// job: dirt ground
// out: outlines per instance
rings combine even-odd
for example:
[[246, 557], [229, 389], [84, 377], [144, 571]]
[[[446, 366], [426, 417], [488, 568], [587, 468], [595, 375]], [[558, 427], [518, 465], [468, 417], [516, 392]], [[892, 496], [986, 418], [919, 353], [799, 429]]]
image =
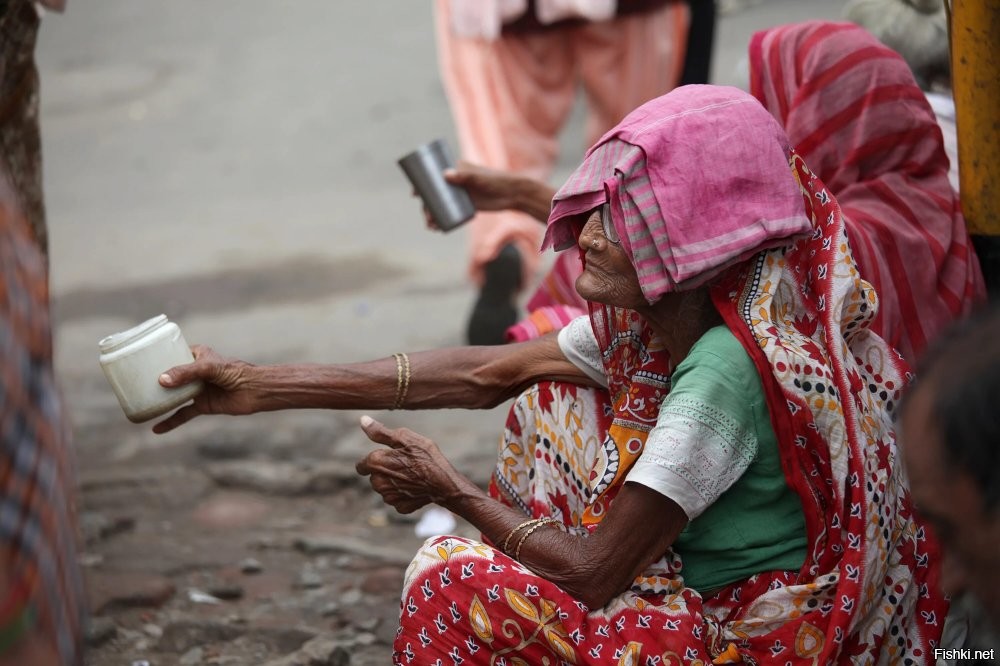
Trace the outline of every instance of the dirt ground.
[[[329, 454], [354, 422], [335, 414], [327, 428], [306, 427], [268, 433], [228, 429], [142, 452], [118, 463], [86, 453], [104, 449], [116, 433], [106, 425], [78, 431], [83, 532], [86, 543], [82, 558], [94, 619], [89, 638], [91, 666], [164, 666], [209, 664], [299, 666], [388, 664], [398, 621], [398, 601], [406, 565], [424, 539], [414, 534], [419, 515], [400, 516], [386, 507], [354, 471], [355, 458]], [[486, 455], [465, 471], [485, 485], [491, 461]], [[460, 523], [456, 533], [473, 536], [472, 528]], [[136, 427], [120, 419], [122, 432]]]

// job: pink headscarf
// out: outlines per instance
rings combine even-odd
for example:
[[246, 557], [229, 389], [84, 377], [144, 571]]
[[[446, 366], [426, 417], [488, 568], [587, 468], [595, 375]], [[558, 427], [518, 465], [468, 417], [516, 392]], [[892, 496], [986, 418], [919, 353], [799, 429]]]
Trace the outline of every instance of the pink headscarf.
[[[637, 273], [645, 298], [651, 303], [667, 292], [696, 287], [760, 250], [787, 245], [812, 229], [802, 209], [798, 186], [789, 171], [789, 142], [781, 127], [753, 97], [735, 88], [712, 86], [685, 86], [641, 106], [589, 150], [584, 161], [554, 198], [543, 248], [566, 247], [576, 240], [572, 221], [605, 201], [611, 201], [612, 218]], [[722, 144], [725, 150], [705, 149]]]

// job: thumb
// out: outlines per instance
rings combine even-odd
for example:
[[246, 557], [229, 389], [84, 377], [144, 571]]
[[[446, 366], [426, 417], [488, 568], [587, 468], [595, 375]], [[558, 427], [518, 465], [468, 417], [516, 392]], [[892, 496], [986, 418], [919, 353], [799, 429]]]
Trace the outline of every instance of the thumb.
[[161, 385], [165, 387], [170, 388], [182, 386], [201, 378], [201, 374], [199, 370], [199, 366], [196, 362], [189, 364], [176, 366], [167, 370], [159, 376], [158, 380]]
[[393, 449], [402, 447], [402, 442], [398, 441], [394, 431], [387, 428], [380, 422], [373, 419], [367, 415], [363, 415], [360, 420], [360, 424], [363, 431], [369, 439], [373, 442], [386, 445]]

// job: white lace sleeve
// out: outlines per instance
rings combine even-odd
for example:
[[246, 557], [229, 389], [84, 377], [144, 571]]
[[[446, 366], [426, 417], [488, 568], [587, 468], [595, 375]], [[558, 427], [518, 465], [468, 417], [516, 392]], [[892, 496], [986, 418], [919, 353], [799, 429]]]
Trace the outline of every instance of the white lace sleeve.
[[608, 386], [600, 349], [592, 329], [589, 316], [582, 316], [575, 319], [558, 332], [558, 341], [560, 348], [566, 357], [592, 379], [603, 386]]
[[683, 509], [690, 521], [700, 515], [740, 478], [757, 456], [758, 441], [753, 413], [732, 368], [716, 356], [711, 363], [703, 365], [675, 385], [663, 404], [656, 424], [649, 433], [644, 449], [626, 479], [646, 486], [672, 499]]

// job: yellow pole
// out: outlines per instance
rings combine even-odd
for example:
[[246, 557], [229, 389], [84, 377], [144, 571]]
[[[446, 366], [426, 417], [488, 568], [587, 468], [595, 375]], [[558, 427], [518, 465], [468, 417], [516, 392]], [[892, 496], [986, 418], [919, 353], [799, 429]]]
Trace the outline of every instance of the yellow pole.
[[975, 235], [976, 246], [993, 296], [1000, 277], [1000, 0], [951, 0], [950, 4], [951, 60], [957, 126], [962, 209], [970, 232]]

